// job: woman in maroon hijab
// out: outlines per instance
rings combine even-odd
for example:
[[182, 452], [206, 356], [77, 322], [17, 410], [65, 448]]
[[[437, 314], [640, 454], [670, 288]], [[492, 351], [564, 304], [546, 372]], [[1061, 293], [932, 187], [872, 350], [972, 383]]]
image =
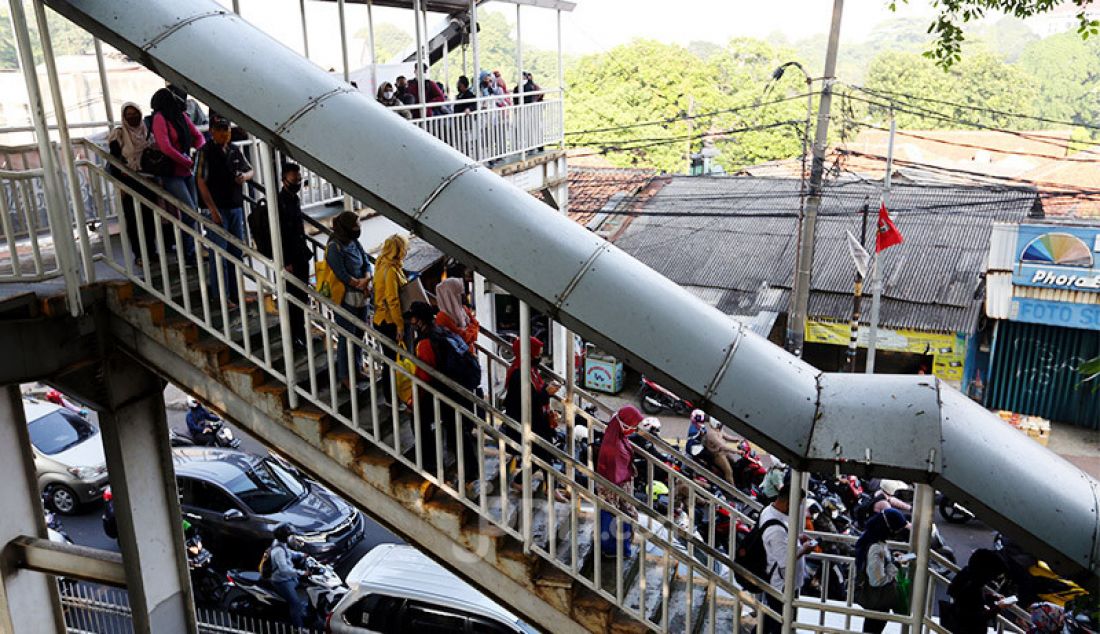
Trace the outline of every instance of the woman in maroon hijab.
[[[626, 405], [619, 409], [609, 422], [601, 443], [598, 456], [596, 470], [598, 474], [630, 495], [635, 475], [633, 464], [634, 444], [628, 439], [636, 430], [643, 417], [642, 413], [632, 405]], [[614, 514], [601, 509], [600, 516], [602, 552], [604, 556], [615, 557], [617, 547], [615, 537], [618, 532]], [[631, 503], [617, 492], [604, 486], [597, 485], [597, 495], [608, 505], [614, 507], [632, 518], [637, 518], [637, 511]], [[623, 522], [620, 536], [623, 542], [623, 557], [631, 555], [632, 530], [630, 524]]]

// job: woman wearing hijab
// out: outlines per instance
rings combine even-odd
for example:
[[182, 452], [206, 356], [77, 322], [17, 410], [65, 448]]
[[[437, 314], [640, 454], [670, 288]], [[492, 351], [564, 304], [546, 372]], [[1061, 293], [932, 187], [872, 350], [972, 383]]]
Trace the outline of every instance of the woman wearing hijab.
[[[145, 149], [155, 144], [152, 136], [145, 124], [140, 107], [132, 102], [126, 102], [122, 108], [122, 122], [109, 133], [108, 142], [111, 155], [124, 162], [132, 172], [142, 172], [141, 160]], [[142, 266], [139, 229], [134, 197], [123, 189], [121, 195], [128, 240], [136, 266]], [[143, 204], [140, 207], [141, 222], [148, 255], [151, 257], [157, 254], [153, 211]], [[121, 182], [145, 198], [151, 199], [155, 195], [138, 181], [112, 165], [110, 171]]]
[[[376, 262], [373, 293], [374, 301], [374, 312], [372, 323], [377, 332], [391, 339], [395, 344], [404, 340], [405, 326], [400, 297], [401, 288], [408, 282], [403, 268], [408, 249], [408, 237], [401, 234], [392, 234], [383, 244], [381, 252]], [[392, 360], [396, 360], [396, 350], [383, 346], [383, 353]], [[388, 393], [388, 371], [382, 380], [383, 394]]]
[[[159, 177], [165, 190], [193, 210], [197, 207], [197, 195], [193, 172], [193, 162], [190, 155], [192, 149], [200, 149], [206, 140], [185, 112], [186, 104], [167, 87], [154, 92], [151, 102], [153, 113], [151, 128], [157, 149], [167, 157], [173, 166], [172, 173]], [[184, 257], [188, 263], [195, 263], [195, 248], [192, 236], [185, 231], [183, 237]], [[196, 222], [190, 215], [181, 211], [180, 218], [187, 226], [194, 227]]]
[[[630, 404], [620, 408], [608, 423], [599, 450], [596, 468], [597, 474], [628, 493], [633, 491], [633, 480], [636, 475], [633, 464], [634, 443], [628, 438], [633, 434], [644, 417], [638, 409]], [[602, 555], [612, 557], [617, 555], [616, 537], [621, 537], [623, 544], [623, 556], [628, 557], [631, 553], [632, 527], [624, 521], [620, 535], [613, 513], [601, 509], [600, 518]], [[635, 519], [638, 515], [635, 507], [616, 491], [597, 484], [596, 491], [602, 501]]]
[[[855, 546], [855, 600], [864, 608], [886, 612], [890, 612], [896, 607], [898, 594], [896, 580], [898, 569], [885, 541], [896, 539], [909, 527], [908, 521], [904, 514], [896, 509], [890, 508], [874, 516], [868, 521], [865, 532], [860, 537]], [[865, 618], [862, 632], [881, 633], [886, 625], [886, 621]]]
[[[557, 413], [552, 410], [550, 402], [559, 389], [558, 385], [549, 383], [543, 378], [538, 368], [538, 360], [545, 346], [539, 338], [531, 336], [530, 341], [531, 367], [530, 371], [531, 397], [530, 401], [531, 407], [530, 416], [532, 432], [548, 443], [552, 443], [555, 435], [555, 428], [558, 422]], [[517, 337], [512, 341], [513, 359], [506, 373], [505, 386], [506, 391], [503, 406], [504, 413], [517, 422], [522, 421], [521, 340]], [[552, 460], [552, 454], [537, 443], [532, 448], [532, 454], [548, 465]], [[506, 432], [517, 441], [521, 441], [516, 432], [509, 426]], [[562, 491], [556, 491], [555, 496], [560, 501], [565, 499]]]
[[435, 291], [437, 303], [440, 309], [435, 322], [439, 326], [457, 335], [473, 349], [479, 333], [479, 324], [470, 308], [465, 302], [466, 290], [465, 282], [460, 272], [456, 271], [455, 275], [448, 271], [449, 277], [437, 284]]
[[987, 549], [978, 549], [973, 552], [967, 564], [952, 580], [947, 591], [951, 599], [950, 615], [944, 615], [945, 627], [955, 634], [985, 633], [988, 629], [989, 622], [999, 611], [1002, 597], [986, 587], [1007, 573], [1006, 563], [997, 552]]
[[[369, 259], [358, 241], [361, 231], [357, 214], [350, 211], [344, 211], [333, 220], [333, 237], [326, 247], [325, 259], [334, 274], [346, 288], [341, 307], [361, 322], [366, 320], [367, 296], [371, 280]], [[338, 336], [337, 357], [337, 378], [350, 390], [350, 372], [348, 356], [348, 338], [342, 334]], [[336, 324], [354, 335], [356, 341], [361, 341], [365, 331], [358, 325], [337, 311]], [[360, 370], [361, 363], [359, 346], [354, 348], [354, 367], [360, 379], [364, 378]]]
[[[393, 108], [404, 104], [398, 97], [395, 88], [391, 82], [383, 82], [377, 92], [376, 98], [379, 103], [389, 108]], [[401, 110], [395, 112], [406, 119], [411, 119], [413, 114], [408, 110]]]

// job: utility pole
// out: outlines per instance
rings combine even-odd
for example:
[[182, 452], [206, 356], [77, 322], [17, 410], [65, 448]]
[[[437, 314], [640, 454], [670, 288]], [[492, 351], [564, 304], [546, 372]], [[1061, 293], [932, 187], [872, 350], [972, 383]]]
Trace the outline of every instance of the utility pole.
[[687, 144], [686, 156], [688, 164], [688, 174], [692, 176], [693, 166], [692, 149], [693, 145], [694, 125], [694, 120], [695, 100], [693, 95], [689, 95], [689, 104], [687, 114], [687, 123], [688, 127]]
[[832, 95], [832, 85], [834, 81], [844, 0], [834, 0], [831, 28], [828, 43], [822, 89], [819, 105], [807, 202], [804, 215], [800, 220], [796, 265], [792, 290], [792, 299], [788, 313], [787, 338], [786, 344], [789, 352], [801, 356], [803, 351], [814, 250], [814, 244], [817, 215], [821, 205], [825, 156]]
[[[874, 374], [878, 326], [883, 282], [877, 244], [879, 227], [876, 222], [876, 248], [872, 263], [872, 303], [869, 327], [868, 348], [866, 364], [866, 374]], [[896, 121], [891, 107], [890, 114], [890, 126], [885, 177], [881, 203], [889, 209], [889, 198], [892, 176], [892, 168], [896, 130]]]
[[[864, 276], [857, 265], [854, 288], [853, 301], [853, 309], [850, 326], [851, 330], [850, 339], [846, 355], [846, 371], [854, 373], [856, 370], [856, 360], [858, 348], [858, 332], [861, 316], [861, 308]], [[866, 243], [867, 224], [869, 211], [869, 205], [865, 202], [862, 209], [862, 222], [860, 238], [860, 245], [865, 247]]]

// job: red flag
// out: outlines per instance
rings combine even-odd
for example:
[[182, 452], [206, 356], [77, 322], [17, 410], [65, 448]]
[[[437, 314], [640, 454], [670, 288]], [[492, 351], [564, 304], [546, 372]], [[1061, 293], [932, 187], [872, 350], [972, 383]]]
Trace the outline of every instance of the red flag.
[[891, 219], [888, 213], [884, 203], [880, 207], [877, 224], [876, 247], [876, 253], [880, 252], [889, 247], [903, 243], [903, 237]]

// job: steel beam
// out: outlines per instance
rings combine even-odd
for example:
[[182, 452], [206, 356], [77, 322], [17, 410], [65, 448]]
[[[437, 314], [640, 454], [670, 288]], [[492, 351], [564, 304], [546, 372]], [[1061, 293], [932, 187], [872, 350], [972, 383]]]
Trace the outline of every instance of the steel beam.
[[164, 382], [129, 357], [116, 353], [106, 359], [103, 367], [107, 410], [99, 413], [104, 449], [110, 474], [118, 529], [118, 541], [121, 549], [135, 632], [139, 634], [194, 634], [197, 630], [184, 544], [178, 496], [169, 444], [163, 397]]
[[38, 572], [120, 587], [126, 587], [126, 576], [121, 555], [113, 552], [72, 544], [54, 542], [47, 539], [23, 535], [7, 543], [6, 551], [20, 567]]
[[[0, 394], [0, 462], [6, 466], [4, 472], [5, 484], [0, 489], [0, 543], [6, 543], [18, 537], [30, 534], [44, 536], [46, 532], [21, 394], [18, 385], [6, 385]], [[65, 631], [57, 585], [51, 577], [27, 570], [20, 566], [18, 554], [8, 546], [0, 555], [0, 632], [17, 632], [21, 634], [59, 634]]]

